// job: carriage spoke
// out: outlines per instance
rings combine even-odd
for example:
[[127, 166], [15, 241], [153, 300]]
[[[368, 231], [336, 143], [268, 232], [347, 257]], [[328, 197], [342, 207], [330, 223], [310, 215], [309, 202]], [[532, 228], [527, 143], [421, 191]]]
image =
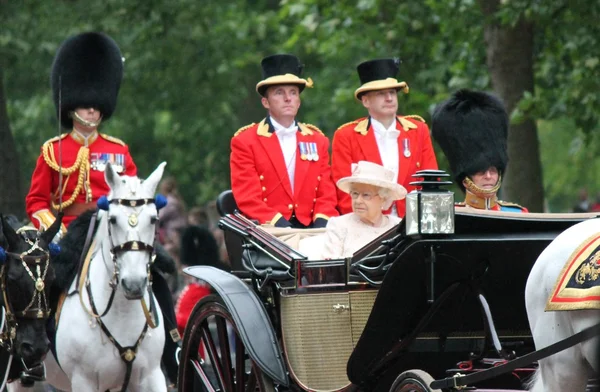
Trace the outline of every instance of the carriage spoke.
[[230, 348], [228, 336], [227, 325], [226, 320], [222, 318], [216, 318], [217, 333], [218, 339], [219, 351], [221, 354], [221, 364], [223, 371], [223, 377], [225, 382], [227, 386], [227, 390], [232, 390], [234, 383], [232, 370], [232, 366]]
[[197, 375], [200, 379], [202, 381], [203, 385], [207, 391], [205, 392], [216, 392], [214, 388], [211, 385], [210, 379], [200, 364], [197, 360], [190, 360], [195, 370]]
[[245, 380], [246, 376], [245, 367], [245, 351], [243, 343], [241, 339], [236, 334], [235, 339], [235, 355], [236, 365], [235, 369], [236, 375], [236, 392], [244, 392], [245, 388]]
[[204, 322], [201, 330], [202, 336], [202, 341], [203, 341], [215, 374], [216, 380], [218, 384], [220, 390], [225, 390], [225, 382], [223, 378], [223, 373], [221, 365], [216, 348], [216, 347], [211, 335], [208, 322]]

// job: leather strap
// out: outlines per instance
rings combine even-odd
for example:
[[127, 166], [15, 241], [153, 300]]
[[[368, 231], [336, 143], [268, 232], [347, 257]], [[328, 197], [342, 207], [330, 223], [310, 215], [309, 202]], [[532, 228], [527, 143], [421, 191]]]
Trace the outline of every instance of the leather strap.
[[76, 280], [77, 284], [75, 292], [81, 291], [81, 278], [84, 267], [84, 265], [87, 254], [89, 251], [95, 228], [97, 221], [97, 216], [98, 212], [97, 211], [92, 215], [86, 236], [83, 249], [79, 260], [77, 278]]
[[600, 334], [600, 322], [579, 332], [567, 338], [548, 346], [498, 366], [489, 369], [464, 376], [458, 375], [439, 380], [434, 381], [430, 384], [430, 388], [437, 389], [455, 388], [472, 384], [489, 379], [548, 357]]

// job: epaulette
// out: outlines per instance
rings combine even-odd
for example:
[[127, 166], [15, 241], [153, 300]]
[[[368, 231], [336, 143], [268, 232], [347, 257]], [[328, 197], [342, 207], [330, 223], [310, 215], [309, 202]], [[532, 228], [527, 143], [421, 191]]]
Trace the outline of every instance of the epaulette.
[[350, 122], [348, 122], [338, 127], [336, 131], [349, 125], [354, 124], [358, 124], [361, 120], [362, 119], [358, 119]]
[[65, 138], [65, 137], [69, 135], [69, 133], [64, 133], [59, 136], [56, 136], [48, 140], [44, 143], [44, 145], [51, 144], [55, 142]]
[[100, 136], [106, 140], [120, 145], [123, 146], [127, 145], [121, 140], [117, 138], [110, 136], [106, 134], [100, 133]]
[[312, 130], [317, 132], [323, 135], [323, 132], [316, 126], [312, 124], [304, 123], [301, 124], [304, 125]]
[[250, 128], [256, 124], [257, 123], [252, 123], [250, 124], [240, 128], [235, 132], [234, 137], [238, 135], [244, 131]]
[[518, 208], [522, 210], [525, 210], [526, 208], [518, 204], [510, 202], [503, 201], [501, 200], [497, 200], [497, 204], [502, 205], [500, 206], [513, 207]]
[[405, 118], [415, 119], [424, 123], [425, 123], [425, 121], [421, 116], [417, 115], [407, 115], [405, 116], [401, 116]]

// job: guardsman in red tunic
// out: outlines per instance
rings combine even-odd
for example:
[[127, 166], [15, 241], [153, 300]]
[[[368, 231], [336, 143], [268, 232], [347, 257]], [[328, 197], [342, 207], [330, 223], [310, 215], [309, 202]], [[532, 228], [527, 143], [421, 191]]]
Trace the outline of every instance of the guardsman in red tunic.
[[507, 143], [508, 129], [508, 116], [502, 102], [496, 97], [488, 93], [463, 89], [456, 92], [448, 100], [437, 106], [432, 119], [432, 135], [445, 153], [456, 181], [465, 193], [465, 200], [456, 206], [498, 211], [519, 212], [528, 212], [526, 208], [516, 204], [498, 200], [497, 196], [508, 161]]
[[299, 122], [295, 118], [300, 106], [300, 94], [304, 88], [312, 86], [312, 81], [300, 77], [303, 67], [294, 55], [274, 55], [262, 59], [263, 80], [257, 84], [257, 91], [262, 97], [261, 101], [269, 115], [259, 122], [248, 125], [237, 131], [231, 141], [231, 180], [233, 195], [241, 212], [251, 219], [258, 220], [260, 224], [270, 224], [279, 227], [309, 228], [325, 227], [330, 216], [338, 216], [336, 208], [336, 192], [329, 165], [329, 140], [316, 126]]
[[[75, 218], [88, 209], [95, 209], [98, 198], [109, 193], [109, 188], [105, 181], [104, 172], [107, 163], [111, 162], [121, 175], [136, 176], [137, 169], [126, 145], [120, 140], [98, 132], [99, 123], [110, 118], [115, 109], [123, 73], [123, 58], [119, 48], [113, 39], [101, 33], [89, 32], [70, 37], [59, 48], [52, 65], [51, 80], [54, 101], [62, 127], [71, 131], [44, 143], [33, 174], [30, 189], [26, 199], [26, 209], [35, 227], [48, 227], [55, 219], [55, 213], [62, 208], [64, 215], [63, 222], [67, 227]], [[178, 337], [170, 332], [176, 332], [174, 308], [170, 291], [164, 277], [156, 271], [157, 265], [165, 266], [173, 262], [157, 247], [157, 258], [152, 268], [152, 289], [162, 311], [166, 336], [163, 358], [168, 377], [174, 383], [177, 379], [177, 365], [175, 355]], [[59, 176], [62, 172], [62, 186]]]
[[[396, 175], [396, 181], [410, 192], [416, 188], [408, 184], [416, 179], [410, 177], [417, 171], [427, 169], [437, 169], [438, 167], [428, 128], [423, 119], [418, 115], [398, 116], [398, 90], [408, 93], [408, 86], [405, 81], [399, 82], [396, 78], [399, 68], [400, 59], [379, 59], [360, 63], [357, 68], [359, 77], [362, 85], [355, 92], [355, 98], [361, 102], [370, 116], [350, 122], [339, 127], [334, 134], [332, 150], [332, 174], [334, 182], [351, 175], [351, 165], [360, 161], [370, 161], [381, 165], [393, 171]], [[338, 190], [338, 209], [342, 215], [352, 212], [350, 196]], [[401, 217], [405, 216], [405, 199], [396, 201], [386, 212]]]
[[[55, 213], [62, 208], [64, 215], [63, 222], [65, 226], [87, 209], [95, 208], [97, 199], [109, 193], [109, 188], [105, 181], [104, 170], [107, 162], [113, 163], [120, 174], [135, 176], [137, 169], [126, 144], [120, 140], [98, 132], [100, 122], [109, 119], [115, 110], [123, 69], [121, 54], [113, 40], [96, 33], [79, 36], [62, 46], [56, 56], [52, 68], [51, 80], [55, 105], [60, 112], [61, 126], [72, 131], [49, 140], [43, 145], [32, 176], [30, 189], [26, 199], [26, 211], [35, 226], [48, 228], [55, 219]], [[60, 186], [59, 172], [62, 172], [62, 190]]]

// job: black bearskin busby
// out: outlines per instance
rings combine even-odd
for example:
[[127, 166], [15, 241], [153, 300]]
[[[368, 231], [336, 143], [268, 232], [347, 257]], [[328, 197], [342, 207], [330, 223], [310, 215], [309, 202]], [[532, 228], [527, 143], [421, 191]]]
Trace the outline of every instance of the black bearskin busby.
[[[115, 109], [123, 73], [123, 59], [119, 48], [114, 40], [105, 34], [94, 32], [89, 32], [70, 37], [64, 41], [57, 52], [52, 65], [51, 76], [51, 85], [53, 92], [53, 97], [57, 112], [60, 110], [61, 125], [69, 129], [73, 127], [73, 122], [69, 113], [78, 108], [84, 108], [93, 107], [101, 112], [103, 121], [110, 118]], [[59, 94], [60, 96], [60, 109], [59, 107]]]
[[432, 135], [444, 152], [449, 162], [451, 170], [458, 185], [464, 190], [463, 179], [478, 172], [484, 171], [493, 166], [497, 168], [500, 175], [504, 174], [508, 161], [507, 145], [508, 129], [508, 115], [502, 102], [496, 96], [483, 92], [463, 89], [456, 92], [446, 101], [437, 106], [434, 112], [432, 120]]
[[206, 227], [192, 225], [185, 228], [181, 235], [180, 258], [181, 264], [188, 266], [203, 265], [227, 270], [226, 266], [220, 261], [219, 246], [213, 234]]

